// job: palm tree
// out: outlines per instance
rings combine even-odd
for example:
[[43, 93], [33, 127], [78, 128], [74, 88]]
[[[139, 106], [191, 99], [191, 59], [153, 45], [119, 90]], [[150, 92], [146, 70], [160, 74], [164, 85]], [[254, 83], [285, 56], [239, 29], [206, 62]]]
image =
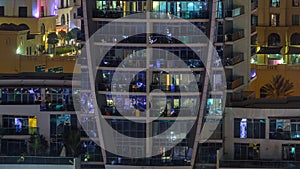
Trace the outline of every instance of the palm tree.
[[30, 138], [29, 143], [29, 147], [30, 153], [36, 156], [36, 155], [40, 155], [44, 154], [47, 150], [49, 146], [48, 147], [48, 143], [47, 141], [43, 135], [31, 135]]
[[58, 33], [58, 37], [61, 41], [63, 45], [64, 46], [65, 46], [65, 42], [67, 38], [67, 33], [64, 31], [59, 31]]
[[48, 44], [52, 45], [52, 49], [54, 49], [53, 52], [54, 55], [56, 53], [55, 48], [56, 50], [56, 45], [58, 42], [58, 37], [56, 33], [55, 32], [51, 32], [53, 33], [48, 34], [47, 39], [48, 37]]
[[284, 79], [285, 78], [280, 75], [275, 75], [277, 76], [273, 76], [272, 80], [268, 83], [264, 85], [261, 89], [261, 95], [266, 97], [267, 98], [282, 98], [286, 97], [290, 95], [294, 92], [293, 90], [294, 84], [288, 80]]
[[81, 134], [79, 129], [73, 129], [69, 127], [66, 127], [64, 131], [63, 138], [63, 142], [66, 148], [67, 148], [67, 152], [69, 152], [73, 157], [77, 157], [81, 154], [81, 150], [82, 142], [80, 139], [81, 138]]
[[76, 54], [77, 56], [78, 52], [77, 40], [81, 35], [80, 36], [81, 32], [80, 29], [76, 28], [71, 29], [68, 33], [68, 35], [71, 41], [72, 38], [74, 40], [73, 45], [74, 50], [75, 48]]

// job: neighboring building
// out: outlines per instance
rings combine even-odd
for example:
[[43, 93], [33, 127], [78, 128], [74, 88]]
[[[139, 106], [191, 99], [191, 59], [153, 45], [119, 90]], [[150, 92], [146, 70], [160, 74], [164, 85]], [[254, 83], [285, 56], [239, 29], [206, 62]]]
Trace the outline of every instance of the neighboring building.
[[41, 48], [43, 49], [47, 48], [46, 43], [47, 34], [51, 32], [55, 32], [56, 28], [56, 17], [54, 13], [54, 5], [52, 8], [52, 0], [47, 1], [45, 0], [26, 0], [22, 1], [14, 0], [0, 0], [0, 22], [1, 24], [5, 23], [18, 25], [23, 24], [27, 25], [29, 28], [30, 34], [34, 35], [34, 37], [39, 43], [36, 44], [37, 48]]
[[80, 16], [81, 4], [81, 0], [55, 0], [55, 9], [56, 7], [55, 13], [57, 16], [56, 24], [57, 26], [56, 30], [58, 31], [61, 30], [68, 31], [72, 29], [73, 28], [80, 28], [81, 26], [81, 22], [79, 18], [78, 20], [78, 13]]
[[19, 169], [17, 168], [30, 169], [37, 169], [41, 168], [50, 169], [58, 169], [56, 168], [65, 169], [80, 169], [80, 162], [77, 158], [69, 157], [40, 157], [20, 156], [10, 156], [8, 157], [1, 157], [0, 167], [2, 168]]
[[0, 73], [10, 73], [33, 72], [55, 72], [57, 73], [62, 72], [69, 73], [73, 73], [75, 66], [76, 58], [75, 54], [68, 54], [71, 56], [63, 56], [59, 55], [55, 56], [47, 54], [42, 54], [42, 51], [40, 51], [37, 44], [41, 43], [41, 40], [35, 37], [35, 35], [31, 35], [28, 26], [24, 24], [17, 25], [13, 24], [2, 24], [0, 27], [0, 50], [2, 54], [0, 58], [3, 62], [0, 63]]
[[[205, 75], [206, 70], [201, 60], [193, 57], [194, 53], [191, 49], [182, 46], [183, 41], [188, 44], [192, 42], [187, 39], [180, 41], [169, 41], [167, 36], [156, 37], [145, 33], [155, 27], [163, 35], [167, 29], [171, 34], [176, 30], [184, 32], [184, 28], [178, 27], [174, 23], [178, 25], [182, 22], [172, 18], [178, 16], [191, 22], [201, 30], [215, 46], [225, 70], [227, 86], [227, 101], [243, 98], [242, 91], [250, 80], [250, 69], [251, 13], [255, 13], [256, 7], [251, 1], [215, 0], [190, 1], [186, 2], [180, 1], [120, 1], [90, 0], [92, 1], [83, 1], [83, 9], [85, 37], [90, 37], [99, 29], [113, 21], [117, 26], [112, 26], [106, 29], [113, 30], [117, 28], [122, 30], [124, 25], [137, 25], [129, 20], [114, 21], [115, 19], [135, 13], [158, 12], [158, 13], [139, 20], [140, 25], [130, 31], [134, 34], [136, 30], [144, 30], [143, 35], [128, 37], [127, 33], [116, 32], [98, 37], [96, 45], [90, 44], [93, 50], [105, 46], [112, 49], [106, 55], [97, 69], [96, 88], [99, 107], [104, 118], [115, 128], [120, 132], [132, 133], [143, 137], [160, 133], [171, 125], [167, 122], [177, 119], [171, 116], [173, 110], [185, 108], [178, 103], [182, 92], [187, 96], [186, 104], [190, 106], [193, 102], [193, 96], [201, 96], [203, 104], [200, 108], [198, 122], [188, 136], [177, 146], [164, 153], [164, 146], [156, 139], [153, 144], [146, 143], [148, 152], [140, 152], [142, 157], [156, 147], [161, 147], [163, 152], [159, 155], [141, 159], [130, 159], [112, 154], [107, 151], [101, 150], [102, 161], [106, 168], [142, 168], [146, 165], [158, 168], [187, 168], [216, 168], [216, 150], [222, 147], [222, 131], [223, 127], [222, 116], [222, 109], [223, 101], [222, 92], [212, 92], [208, 89], [216, 91], [221, 90], [223, 86], [216, 83], [222, 82], [222, 74], [217, 75], [212, 78], [216, 85], [208, 87], [208, 80]], [[173, 53], [185, 61], [196, 74], [199, 90], [190, 92], [175, 90], [182, 85], [190, 80], [181, 78], [188, 76], [180, 71], [178, 78], [166, 73], [162, 73], [156, 70], [169, 64], [171, 60], [161, 59], [152, 64], [149, 53], [144, 53], [142, 49], [146, 51], [151, 48], [152, 44], [156, 48], [166, 50]], [[142, 60], [134, 66], [148, 68], [144, 71], [138, 72], [132, 66], [120, 72], [124, 77], [133, 72], [137, 74], [130, 85], [129, 90], [131, 97], [127, 100], [121, 97], [127, 92], [121, 91], [122, 82], [111, 86], [112, 79], [116, 68], [127, 57], [137, 57]], [[94, 61], [88, 62], [90, 48], [87, 44], [87, 58], [78, 58], [86, 61], [82, 66], [83, 86], [82, 94], [85, 98], [84, 105], [93, 105], [90, 101], [91, 86], [87, 86], [88, 72], [95, 72], [91, 69]], [[167, 104], [153, 110], [148, 99], [151, 91], [157, 89], [167, 93]], [[212, 137], [200, 139], [200, 131], [204, 121], [218, 125], [216, 131], [209, 131]], [[126, 140], [116, 141], [116, 147], [121, 150], [126, 149], [129, 153], [140, 148], [138, 143], [131, 143], [131, 147], [126, 147]], [[128, 113], [132, 113], [131, 117], [123, 118], [115, 108], [128, 109]], [[167, 114], [150, 124], [144, 122], [159, 115], [162, 108]], [[84, 121], [90, 120], [89, 124], [93, 124], [90, 131], [101, 124], [95, 122], [95, 118], [87, 116]], [[212, 68], [213, 71], [222, 71], [216, 62]], [[118, 43], [116, 48], [112, 46], [118, 39], [122, 35], [124, 39]], [[150, 65], [143, 65], [143, 58], [150, 61]], [[121, 101], [116, 103], [111, 97], [115, 94], [116, 99]], [[179, 150], [179, 155], [172, 155], [175, 149]], [[176, 71], [176, 66], [170, 66], [170, 71]], [[97, 136], [104, 143], [105, 137]], [[193, 44], [201, 49], [201, 43]], [[188, 110], [182, 110], [186, 113], [195, 113]], [[148, 23], [154, 23], [147, 27], [142, 27]], [[191, 114], [186, 117], [198, 118]], [[134, 123], [133, 119], [143, 123]], [[181, 136], [178, 132], [174, 136]], [[93, 161], [86, 164], [93, 165]], [[165, 96], [159, 94], [155, 97]], [[93, 111], [93, 107], [87, 110]], [[111, 95], [111, 91], [116, 92]], [[209, 139], [203, 143], [204, 139]]]
[[300, 24], [299, 26], [300, 6], [298, 0], [291, 0], [287, 1], [283, 0], [262, 0], [258, 2], [258, 10], [257, 8], [258, 23], [256, 28], [257, 34], [253, 37], [252, 42], [253, 46], [252, 51], [253, 55], [251, 59], [252, 66], [251, 67], [251, 78], [253, 78], [250, 86], [246, 91], [255, 91], [256, 98], [260, 98], [260, 90], [262, 86], [269, 82], [274, 74], [281, 74], [288, 80], [294, 82], [295, 88], [296, 91], [291, 96], [299, 96], [299, 79], [295, 78], [294, 73], [299, 70], [300, 56], [300, 50], [299, 46], [300, 42]]
[[[1, 103], [0, 107], [1, 111], [0, 115], [1, 137], [1, 155], [16, 156], [23, 154], [28, 155], [28, 140], [32, 134], [39, 134], [44, 135], [50, 146], [49, 151], [52, 156], [59, 156], [61, 149], [61, 133], [64, 125], [69, 125], [77, 127], [76, 116], [73, 106], [73, 93], [71, 88], [72, 82], [72, 74], [36, 72], [29, 72], [31, 73], [8, 74], [1, 74], [1, 84], [0, 88], [1, 92]], [[62, 125], [59, 129], [60, 122]]]
[[226, 107], [224, 121], [224, 144], [223, 148], [219, 153], [219, 168], [252, 168], [300, 168], [300, 151], [299, 147], [300, 131], [299, 110], [300, 106], [299, 101], [300, 101], [299, 97], [289, 97], [282, 99], [259, 99], [233, 103], [232, 107]]

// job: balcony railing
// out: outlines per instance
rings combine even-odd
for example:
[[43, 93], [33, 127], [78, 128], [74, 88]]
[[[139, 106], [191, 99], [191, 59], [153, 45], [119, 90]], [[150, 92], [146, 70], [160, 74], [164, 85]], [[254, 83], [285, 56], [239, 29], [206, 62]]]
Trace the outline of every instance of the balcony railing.
[[243, 83], [243, 76], [236, 76], [238, 77], [234, 77], [232, 81], [227, 82], [227, 89], [234, 89], [242, 85]]
[[220, 168], [290, 168], [300, 168], [300, 162], [298, 161], [274, 161], [268, 160], [270, 161], [264, 160], [226, 160], [227, 161], [221, 160], [220, 163]]
[[4, 135], [24, 135], [39, 134], [39, 128], [35, 127], [28, 127], [24, 128], [20, 127], [20, 128], [15, 127], [11, 128], [0, 127], [1, 134]]
[[22, 158], [19, 157], [21, 156], [0, 156], [0, 164], [21, 164], [48, 164], [65, 165], [73, 165], [74, 158], [70, 157], [50, 157], [32, 156], [25, 156]]
[[231, 41], [235, 41], [239, 39], [244, 38], [244, 30], [242, 29], [240, 30], [233, 30], [233, 32], [227, 33], [225, 35], [225, 42]]
[[239, 16], [243, 14], [244, 14], [244, 7], [242, 6], [238, 7], [237, 7], [233, 9], [229, 10], [227, 10], [226, 15], [226, 17], [234, 17]]
[[300, 140], [300, 132], [298, 131], [280, 131], [274, 132], [275, 131], [269, 133], [269, 137], [270, 139], [281, 140]]
[[168, 14], [164, 12], [155, 12], [151, 13], [151, 18], [154, 19], [174, 19], [178, 18], [187, 19], [208, 19], [209, 17], [209, 15], [208, 11], [179, 11], [181, 12], [177, 12], [170, 14]]
[[244, 54], [242, 53], [235, 53], [233, 57], [227, 57], [224, 61], [223, 65], [226, 66], [231, 66], [241, 62], [244, 60]]
[[93, 18], [119, 18], [124, 17], [131, 14], [142, 13], [144, 12], [140, 11], [128, 11], [112, 10], [101, 10], [97, 9], [93, 11]]

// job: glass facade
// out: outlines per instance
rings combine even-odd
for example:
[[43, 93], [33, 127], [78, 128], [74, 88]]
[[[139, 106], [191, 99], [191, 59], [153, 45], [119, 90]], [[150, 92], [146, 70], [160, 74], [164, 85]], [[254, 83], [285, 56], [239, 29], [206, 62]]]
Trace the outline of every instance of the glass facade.
[[260, 159], [260, 144], [248, 143], [234, 143], [234, 159], [237, 160], [256, 160]]
[[[152, 1], [151, 7], [151, 11], [158, 12], [151, 17], [156, 18], [169, 18], [180, 17], [184, 19], [191, 19], [208, 18], [208, 13], [209, 5], [207, 0], [202, 1]], [[145, 12], [146, 10], [146, 1], [102, 1], [96, 0], [96, 9], [98, 9], [94, 11], [94, 17], [105, 18], [117, 18], [136, 13]]]
[[269, 127], [270, 125], [270, 131], [269, 135], [270, 139], [289, 140], [295, 140], [300, 139], [300, 120], [294, 119], [271, 119], [270, 122]]
[[1, 104], [6, 105], [18, 104], [22, 105], [23, 104], [36, 104], [40, 105], [41, 112], [42, 111], [62, 111], [67, 110], [71, 111], [74, 110], [73, 105], [73, 93], [71, 88], [2, 88], [0, 89], [1, 93], [0, 97], [1, 101]]

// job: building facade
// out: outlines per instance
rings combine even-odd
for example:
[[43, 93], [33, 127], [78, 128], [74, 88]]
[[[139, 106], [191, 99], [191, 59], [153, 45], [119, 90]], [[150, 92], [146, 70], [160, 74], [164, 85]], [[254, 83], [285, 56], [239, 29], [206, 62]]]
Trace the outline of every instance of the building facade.
[[258, 1], [257, 17], [256, 21], [257, 25], [256, 30], [257, 34], [251, 39], [253, 48], [252, 47], [251, 70], [251, 77], [254, 79], [250, 86], [247, 90], [256, 92], [256, 98], [261, 98], [260, 91], [261, 87], [270, 81], [274, 74], [281, 74], [288, 80], [293, 81], [295, 91], [291, 96], [297, 96], [300, 94], [298, 90], [299, 86], [299, 80], [294, 77], [293, 72], [299, 70], [299, 33], [300, 29], [299, 24], [299, 2], [296, 0], [287, 1], [275, 0]]
[[299, 113], [299, 97], [290, 97], [285, 99], [259, 99], [252, 101], [248, 101], [237, 103], [234, 106], [226, 108], [226, 111], [224, 119], [225, 122], [224, 133], [225, 140], [223, 149], [219, 153], [219, 168], [299, 168], [299, 150], [298, 146], [299, 140], [299, 132], [298, 128], [299, 122]]
[[[222, 118], [225, 101], [222, 89], [226, 86], [226, 92], [227, 100], [243, 98], [242, 91], [250, 80], [250, 69], [251, 13], [255, 12], [255, 6], [251, 8], [251, 1], [244, 2], [227, 0], [219, 1], [162, 1], [106, 1], [94, 0], [92, 1], [83, 1], [83, 11], [85, 36], [89, 43], [86, 47], [86, 55], [81, 56], [83, 61], [81, 72], [85, 78], [82, 84], [82, 95], [85, 99], [84, 105], [93, 105], [92, 98], [96, 97], [103, 119], [107, 121], [111, 127], [122, 133], [135, 138], [141, 138], [155, 136], [170, 128], [178, 115], [176, 111], [180, 110], [184, 117], [180, 117], [181, 122], [197, 120], [191, 131], [185, 137], [183, 133], [170, 132], [173, 138], [182, 138], [179, 144], [171, 148], [163, 142], [168, 136], [142, 144], [138, 142], [129, 142], [113, 136], [117, 153], [126, 150], [128, 154], [136, 152], [138, 158], [130, 158], [101, 149], [102, 161], [106, 168], [142, 168], [143, 165], [161, 168], [179, 166], [179, 168], [216, 168], [216, 150], [222, 146], [222, 133], [223, 125]], [[94, 107], [90, 106], [89, 111], [83, 111], [91, 116], [84, 114], [80, 121], [85, 121], [87, 126], [83, 125], [86, 132], [97, 130], [95, 141], [104, 146], [108, 143], [105, 135], [100, 132], [101, 126], [94, 116]], [[221, 58], [211, 65], [207, 65], [208, 53], [206, 60], [196, 57], [197, 51], [187, 46], [193, 44], [195, 48], [205, 51], [207, 44], [213, 44], [215, 54]], [[156, 49], [164, 50], [176, 56], [186, 64], [186, 70], [177, 70], [178, 66], [174, 65], [172, 57], [155, 58], [150, 52]], [[191, 35], [196, 37], [200, 34], [188, 34], [184, 27], [185, 22], [177, 18], [182, 18], [195, 25], [197, 29], [201, 30], [210, 43], [197, 42], [200, 38], [193, 41]], [[203, 137], [202, 125], [209, 127], [216, 126], [216, 130], [208, 131], [207, 138]], [[191, 110], [191, 104], [201, 102], [199, 110]], [[192, 70], [196, 79], [195, 83], [189, 77], [187, 69]], [[215, 74], [209, 83], [209, 77], [205, 74], [211, 71]], [[144, 157], [156, 150], [160, 151], [157, 155]], [[130, 14], [140, 14], [141, 17], [130, 19]], [[115, 81], [114, 76], [123, 77], [122, 81]], [[127, 58], [136, 59], [129, 66]], [[180, 38], [175, 37], [177, 31], [182, 33]], [[119, 72], [118, 69], [121, 64], [126, 64]], [[183, 122], [182, 128], [190, 128]], [[128, 16], [128, 18], [119, 20], [115, 19]], [[92, 60], [91, 55], [96, 56], [96, 60]], [[95, 72], [95, 77], [88, 73]], [[94, 97], [93, 93], [94, 87], [96, 90]], [[165, 98], [167, 102], [162, 101], [161, 98]], [[88, 126], [91, 122], [95, 126]], [[162, 54], [153, 52], [158, 56]], [[182, 85], [188, 89], [183, 90]], [[159, 89], [160, 92], [152, 94]], [[164, 69], [169, 71], [160, 71]], [[128, 93], [129, 97], [125, 97]], [[151, 123], [147, 123], [150, 119]]]

